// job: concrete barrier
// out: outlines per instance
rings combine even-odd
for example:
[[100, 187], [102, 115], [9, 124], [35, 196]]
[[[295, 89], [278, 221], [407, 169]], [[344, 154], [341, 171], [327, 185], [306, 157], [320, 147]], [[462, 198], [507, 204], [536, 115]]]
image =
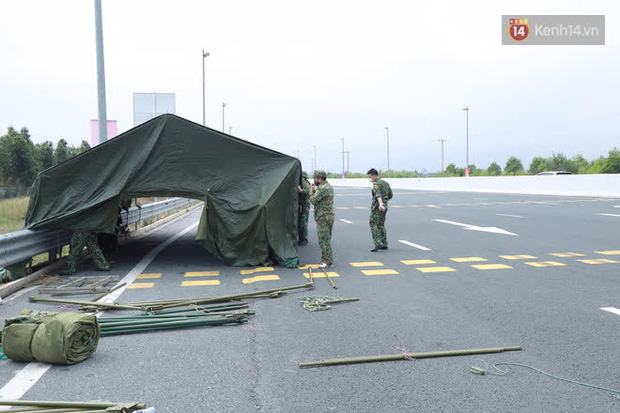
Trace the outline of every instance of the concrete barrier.
[[[598, 174], [596, 175], [564, 175], [542, 176], [517, 176], [438, 178], [393, 178], [387, 179], [393, 189], [424, 190], [464, 192], [502, 193], [519, 194], [529, 194], [567, 196], [578, 196], [620, 198], [620, 174]], [[367, 178], [356, 178], [352, 179], [330, 179], [331, 184], [338, 187], [357, 187], [370, 188], [371, 184]]]

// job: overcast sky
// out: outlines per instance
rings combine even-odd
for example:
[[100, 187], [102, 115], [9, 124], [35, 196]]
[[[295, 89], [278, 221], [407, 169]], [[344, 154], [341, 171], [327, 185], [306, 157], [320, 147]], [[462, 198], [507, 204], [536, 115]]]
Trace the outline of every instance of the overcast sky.
[[[482, 168], [497, 160], [502, 167], [511, 154], [521, 158], [526, 167], [533, 156], [550, 156], [554, 151], [593, 159], [620, 145], [620, 4], [617, 0], [457, 1], [276, 1], [102, 0], [108, 119], [118, 120], [119, 133], [133, 127], [132, 92], [174, 92], [178, 115], [202, 124], [202, 48], [211, 54], [206, 60], [207, 126], [222, 130], [222, 102], [226, 102], [226, 132], [231, 125], [233, 135], [299, 157], [310, 171], [314, 144], [317, 148], [317, 167], [333, 171], [342, 170], [342, 137], [350, 153], [350, 171], [364, 172], [370, 167], [387, 168], [385, 127], [389, 127], [391, 169], [438, 171], [441, 165], [440, 138], [445, 138], [445, 162], [465, 166], [465, 105], [471, 107], [469, 161]], [[90, 138], [90, 119], [97, 118], [97, 93], [94, 4], [93, 0], [1, 0], [0, 13], [0, 133], [9, 126], [30, 128], [34, 142], [64, 138], [75, 145]], [[604, 14], [606, 18], [606, 46], [501, 46], [501, 14]]]

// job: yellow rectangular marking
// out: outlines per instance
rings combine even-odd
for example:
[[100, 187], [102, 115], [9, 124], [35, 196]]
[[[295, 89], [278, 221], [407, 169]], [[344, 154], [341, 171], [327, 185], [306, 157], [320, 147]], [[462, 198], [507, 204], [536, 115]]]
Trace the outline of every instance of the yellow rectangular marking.
[[585, 260], [578, 260], [578, 261], [589, 264], [596, 264], [615, 263], [620, 263], [620, 261], [617, 261], [605, 259], [589, 259]]
[[184, 276], [187, 277], [193, 277], [212, 276], [219, 276], [221, 272], [217, 271], [200, 271], [198, 272], [186, 272]]
[[145, 274], [141, 274], [135, 279], [156, 279], [161, 278], [162, 274], [160, 273], [143, 273]]
[[301, 270], [306, 270], [310, 268], [314, 269], [318, 269], [319, 268], [319, 264], [313, 264], [309, 265], [305, 265], [297, 268]]
[[352, 208], [366, 210], [368, 209], [368, 207], [364, 207], [356, 206]]
[[406, 208], [406, 206], [398, 205], [389, 205], [390, 208]]
[[254, 269], [248, 270], [241, 270], [240, 273], [242, 275], [248, 275], [260, 272], [269, 272], [274, 271], [274, 268], [272, 267], [259, 267]]
[[453, 261], [458, 262], [478, 262], [487, 261], [489, 260], [479, 257], [463, 257], [459, 258], [449, 258]]
[[425, 206], [423, 205], [410, 205], [410, 207], [416, 208], [420, 208]]
[[401, 264], [402, 263], [406, 265], [416, 265], [431, 264], [435, 264], [436, 262], [432, 260], [428, 259], [423, 259], [421, 260], [401, 260]]
[[257, 276], [249, 278], [244, 278], [242, 281], [243, 284], [250, 284], [255, 282], [270, 281], [280, 280], [280, 277], [277, 275], [259, 275], [261, 276]]
[[362, 274], [363, 273], [368, 276], [371, 275], [387, 275], [400, 274], [396, 271], [391, 269], [385, 269], [381, 270], [362, 270]]
[[455, 269], [448, 267], [422, 267], [418, 268], [415, 268], [419, 271], [425, 273], [430, 273], [447, 272], [451, 272], [456, 271]]
[[594, 251], [595, 253], [605, 255], [620, 255], [620, 250], [614, 250], [610, 251]]
[[181, 286], [185, 287], [186, 286], [211, 286], [220, 285], [220, 281], [218, 280], [194, 280], [190, 281], [183, 281], [181, 285]]
[[504, 255], [499, 257], [502, 258], [510, 260], [532, 259], [535, 259], [539, 257], [528, 255]]
[[562, 258], [571, 257], [581, 256], [585, 256], [585, 254], [582, 254], [570, 252], [565, 252], [567, 253], [550, 253], [550, 255], [551, 255]]
[[[321, 271], [322, 272], [313, 272], [312, 276], [314, 277], [312, 278], [324, 278], [326, 277], [325, 273]], [[340, 275], [336, 272], [327, 272], [327, 274], [330, 278], [333, 277], [340, 277]], [[305, 273], [303, 274], [305, 278], [310, 278], [309, 273]]]
[[132, 283], [126, 288], [131, 289], [135, 289], [150, 288], [154, 287], [155, 283]]
[[380, 262], [354, 262], [349, 264], [353, 266], [354, 267], [373, 267], [384, 266], [384, 264]]
[[524, 264], [529, 265], [535, 267], [545, 267], [562, 266], [566, 266], [566, 264], [553, 261], [547, 261], [543, 262], [527, 262]]
[[513, 267], [503, 264], [480, 264], [478, 265], [472, 265], [472, 267], [482, 270], [501, 269], [509, 269], [513, 268]]
[[341, 210], [348, 210], [352, 208], [347, 207], [336, 207], [336, 209]]

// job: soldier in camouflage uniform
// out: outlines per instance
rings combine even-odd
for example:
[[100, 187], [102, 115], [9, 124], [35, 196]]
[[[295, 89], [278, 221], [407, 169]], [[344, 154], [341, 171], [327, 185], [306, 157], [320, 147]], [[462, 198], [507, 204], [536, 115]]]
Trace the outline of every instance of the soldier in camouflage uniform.
[[388, 250], [387, 236], [385, 226], [385, 222], [387, 211], [388, 202], [393, 196], [392, 191], [388, 183], [380, 178], [376, 169], [372, 168], [367, 173], [370, 179], [373, 183], [372, 194], [372, 199], [370, 219], [370, 228], [374, 244], [374, 248], [370, 252], [375, 252], [379, 250]]
[[67, 259], [67, 269], [60, 272], [61, 275], [74, 275], [76, 271], [77, 263], [80, 253], [86, 245], [89, 254], [93, 260], [97, 268], [101, 271], [106, 271], [110, 270], [110, 266], [97, 242], [97, 235], [94, 233], [78, 232], [73, 234], [70, 243], [70, 248], [69, 255]]
[[333, 197], [334, 199], [334, 194], [333, 187], [326, 181], [327, 177], [324, 171], [317, 170], [314, 174], [314, 183], [311, 187], [310, 194], [310, 201], [314, 206], [315, 222], [316, 220], [319, 244], [322, 254], [320, 267], [324, 268], [333, 266], [333, 254], [331, 246], [331, 242], [332, 230], [335, 218]]
[[307, 174], [304, 172], [302, 176], [302, 185], [298, 187], [298, 201], [299, 205], [298, 222], [298, 233], [299, 237], [298, 241], [298, 245], [303, 246], [308, 244], [308, 223], [310, 207], [309, 197], [310, 195], [310, 185]]

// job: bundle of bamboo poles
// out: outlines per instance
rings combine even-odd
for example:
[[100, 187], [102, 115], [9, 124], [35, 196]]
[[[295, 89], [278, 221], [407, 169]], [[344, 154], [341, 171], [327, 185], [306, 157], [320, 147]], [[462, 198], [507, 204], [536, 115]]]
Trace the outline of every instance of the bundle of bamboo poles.
[[253, 315], [254, 311], [249, 309], [249, 304], [241, 302], [224, 303], [208, 305], [186, 309], [162, 311], [114, 317], [100, 317], [99, 322], [101, 329], [101, 336], [107, 336], [159, 330], [186, 328], [211, 325], [211, 326], [247, 322], [249, 316]]
[[94, 311], [118, 309], [149, 312], [189, 306], [202, 306], [207, 304], [222, 303], [245, 299], [262, 298], [277, 298], [284, 294], [288, 291], [298, 289], [310, 289], [314, 286], [313, 281], [305, 284], [274, 289], [257, 291], [248, 293], [211, 297], [175, 299], [133, 303], [128, 305], [126, 304], [60, 299], [56, 299], [41, 297], [29, 297], [30, 302], [44, 302], [80, 305], [83, 311]]
[[0, 406], [18, 407], [9, 411], [12, 413], [16, 412], [25, 413], [106, 413], [114, 412], [123, 413], [156, 413], [155, 408], [147, 408], [145, 404], [141, 403], [123, 403], [101, 402], [77, 402], [55, 401], [38, 401], [16, 400], [0, 400]]

